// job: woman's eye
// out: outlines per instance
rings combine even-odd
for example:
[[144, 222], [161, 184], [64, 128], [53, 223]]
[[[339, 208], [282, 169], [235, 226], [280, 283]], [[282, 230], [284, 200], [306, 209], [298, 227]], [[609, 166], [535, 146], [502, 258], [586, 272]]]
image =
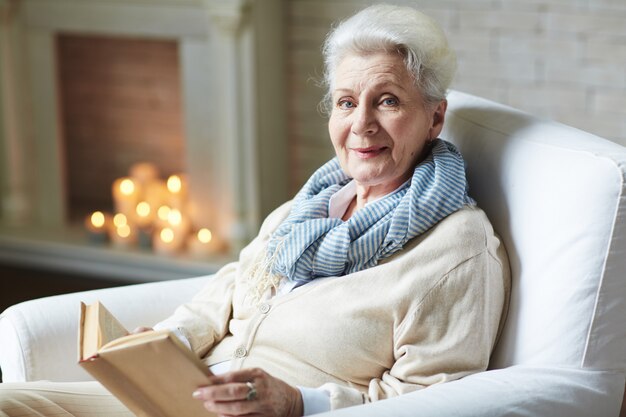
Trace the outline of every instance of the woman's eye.
[[398, 105], [398, 101], [397, 99], [392, 97], [389, 97], [382, 100], [382, 104], [386, 106], [394, 106]]
[[350, 100], [339, 100], [337, 105], [338, 105], [339, 108], [344, 109], [350, 109], [355, 107], [355, 103]]

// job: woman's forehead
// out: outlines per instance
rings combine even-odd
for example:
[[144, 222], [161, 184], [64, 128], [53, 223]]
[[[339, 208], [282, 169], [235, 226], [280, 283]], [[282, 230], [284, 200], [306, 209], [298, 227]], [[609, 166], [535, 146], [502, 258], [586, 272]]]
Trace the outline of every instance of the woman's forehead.
[[396, 54], [379, 53], [375, 54], [361, 55], [349, 55], [342, 59], [336, 69], [334, 79], [333, 91], [340, 90], [356, 90], [360, 91], [366, 89], [395, 86], [405, 90], [412, 90], [415, 88], [412, 77], [408, 71], [404, 62], [400, 56]]

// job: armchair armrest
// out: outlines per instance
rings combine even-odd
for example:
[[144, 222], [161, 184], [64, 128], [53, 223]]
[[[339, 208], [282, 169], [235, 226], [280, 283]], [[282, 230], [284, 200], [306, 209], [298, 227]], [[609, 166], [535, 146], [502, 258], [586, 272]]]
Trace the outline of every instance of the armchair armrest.
[[624, 386], [624, 375], [618, 372], [556, 367], [514, 366], [508, 368], [478, 373], [459, 380], [439, 385], [393, 398], [364, 405], [337, 410], [319, 415], [319, 417], [411, 417], [415, 416], [428, 417], [454, 416], [459, 417], [529, 417], [540, 416], [563, 417], [583, 417], [594, 416], [617, 417], [620, 411]]
[[4, 382], [17, 382], [38, 380], [69, 381], [84, 381], [93, 379], [77, 364], [77, 335], [80, 301], [91, 303], [99, 299], [130, 331], [140, 325], [152, 325], [169, 316], [177, 306], [192, 297], [209, 277], [204, 277], [160, 282], [81, 292], [38, 299], [24, 302], [10, 307], [0, 315], [0, 365]]

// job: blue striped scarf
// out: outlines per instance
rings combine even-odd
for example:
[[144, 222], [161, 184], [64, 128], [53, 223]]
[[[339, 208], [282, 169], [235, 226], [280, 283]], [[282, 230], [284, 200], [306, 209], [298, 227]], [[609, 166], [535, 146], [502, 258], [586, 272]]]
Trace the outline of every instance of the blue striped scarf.
[[476, 204], [468, 195], [463, 158], [452, 144], [437, 138], [433, 143], [431, 153], [415, 168], [412, 178], [399, 190], [358, 210], [346, 221], [336, 218], [328, 218], [329, 199], [352, 179], [343, 172], [336, 157], [317, 170], [295, 197], [290, 213], [272, 235], [268, 244], [266, 255], [272, 273], [303, 284], [319, 277], [341, 276], [375, 266], [381, 260], [401, 250], [406, 242], [428, 230], [444, 218], [467, 204]]

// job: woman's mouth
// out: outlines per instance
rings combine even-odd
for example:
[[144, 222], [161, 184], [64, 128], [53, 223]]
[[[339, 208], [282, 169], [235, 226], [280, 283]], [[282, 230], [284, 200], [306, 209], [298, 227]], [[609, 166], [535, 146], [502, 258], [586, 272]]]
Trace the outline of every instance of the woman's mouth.
[[357, 148], [350, 148], [355, 154], [358, 158], [365, 159], [373, 158], [379, 155], [389, 148], [385, 146], [369, 146], [371, 147]]

